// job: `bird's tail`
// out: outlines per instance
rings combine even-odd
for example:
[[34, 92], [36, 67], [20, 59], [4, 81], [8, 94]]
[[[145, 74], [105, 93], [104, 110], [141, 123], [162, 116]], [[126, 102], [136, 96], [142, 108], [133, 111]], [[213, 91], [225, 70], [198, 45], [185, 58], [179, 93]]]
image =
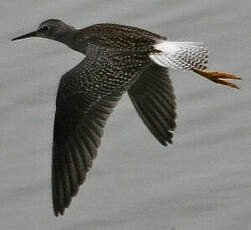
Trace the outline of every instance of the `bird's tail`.
[[164, 67], [176, 70], [191, 70], [196, 73], [218, 84], [221, 84], [229, 86], [233, 88], [240, 89], [237, 85], [229, 81], [224, 79], [234, 79], [238, 80], [242, 79], [232, 74], [221, 72], [215, 72], [217, 71], [211, 72], [206, 70], [208, 61], [208, 52], [206, 47], [202, 43], [196, 42], [176, 42], [165, 40], [163, 40], [158, 42], [154, 45], [155, 51], [148, 56], [157, 64]]
[[170, 68], [176, 70], [192, 70], [193, 68], [198, 69], [206, 69], [208, 61], [208, 52], [206, 47], [202, 43], [196, 42], [176, 42], [165, 40], [155, 43], [154, 47], [156, 51], [150, 54], [150, 58], [157, 64], [164, 67]]

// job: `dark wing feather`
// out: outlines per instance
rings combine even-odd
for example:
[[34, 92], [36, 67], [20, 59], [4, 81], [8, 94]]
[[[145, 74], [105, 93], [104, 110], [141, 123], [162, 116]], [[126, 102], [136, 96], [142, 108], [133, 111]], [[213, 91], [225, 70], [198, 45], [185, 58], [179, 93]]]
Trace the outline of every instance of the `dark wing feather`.
[[150, 131], [157, 139], [161, 144], [166, 146], [167, 142], [172, 144], [172, 139], [173, 135], [172, 132], [176, 126], [175, 120], [176, 118], [176, 114], [175, 110], [176, 106], [175, 101], [175, 96], [173, 92], [173, 89], [170, 78], [169, 79], [168, 69], [162, 67], [155, 64], [153, 64], [146, 69], [128, 91], [129, 96], [135, 108], [145, 124]]
[[96, 156], [105, 124], [109, 116], [117, 102], [125, 91], [130, 87], [139, 75], [137, 73], [143, 70], [144, 67], [152, 63], [148, 56], [148, 52], [138, 53], [122, 53], [113, 51], [98, 47], [94, 44], [89, 44], [87, 49], [86, 58], [78, 65], [63, 76], [60, 83], [57, 96], [56, 111], [54, 126], [53, 153], [52, 166], [52, 190], [54, 213], [56, 215], [64, 213], [65, 208], [69, 206], [71, 199], [77, 192], [79, 187], [85, 180], [86, 174], [92, 165], [93, 160]]
[[64, 213], [64, 209], [68, 207], [71, 201], [72, 197], [76, 195], [81, 184], [85, 181], [86, 175], [92, 164], [93, 160], [97, 154], [97, 148], [99, 147], [101, 138], [103, 134], [103, 129], [107, 119], [120, 98], [122, 93], [113, 94], [96, 101], [84, 94], [79, 95], [77, 94], [67, 92], [67, 95], [60, 91], [58, 96], [60, 101], [57, 104], [54, 127], [53, 157], [52, 162], [52, 191], [54, 212], [56, 216]]
[[54, 212], [56, 216], [59, 214], [63, 215], [64, 211], [70, 204], [72, 197], [76, 195], [80, 186], [85, 180], [87, 172], [91, 168], [93, 161], [97, 154], [106, 121], [124, 92], [124, 85], [131, 80], [122, 75], [130, 76], [126, 71], [121, 71], [121, 66], [124, 62], [113, 63], [112, 56], [106, 56], [106, 54], [94, 46], [90, 46], [85, 59], [62, 77], [57, 94], [56, 111], [54, 123], [52, 170], [52, 195]]

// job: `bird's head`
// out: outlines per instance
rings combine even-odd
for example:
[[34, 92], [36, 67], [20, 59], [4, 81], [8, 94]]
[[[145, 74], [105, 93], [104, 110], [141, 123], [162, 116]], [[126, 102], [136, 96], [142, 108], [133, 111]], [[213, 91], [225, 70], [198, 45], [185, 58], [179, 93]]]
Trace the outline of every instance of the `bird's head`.
[[50, 19], [45, 21], [40, 24], [37, 30], [27, 34], [17, 37], [12, 39], [12, 41], [26, 38], [34, 37], [38, 37], [50, 39], [60, 41], [62, 41], [66, 35], [70, 33], [68, 32], [73, 32], [75, 29], [73, 27], [66, 24], [60, 20], [56, 19]]

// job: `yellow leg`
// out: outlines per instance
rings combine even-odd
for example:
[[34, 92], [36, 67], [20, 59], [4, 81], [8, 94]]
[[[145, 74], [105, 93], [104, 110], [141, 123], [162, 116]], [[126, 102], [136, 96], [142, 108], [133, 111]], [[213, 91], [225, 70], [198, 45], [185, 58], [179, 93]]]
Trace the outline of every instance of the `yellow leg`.
[[234, 75], [228, 73], [220, 72], [212, 72], [204, 70], [194, 69], [192, 69], [193, 71], [194, 72], [214, 82], [218, 84], [221, 84], [229, 86], [233, 88], [239, 89], [239, 87], [235, 84], [229, 81], [222, 79], [231, 79], [240, 80], [242, 79]]

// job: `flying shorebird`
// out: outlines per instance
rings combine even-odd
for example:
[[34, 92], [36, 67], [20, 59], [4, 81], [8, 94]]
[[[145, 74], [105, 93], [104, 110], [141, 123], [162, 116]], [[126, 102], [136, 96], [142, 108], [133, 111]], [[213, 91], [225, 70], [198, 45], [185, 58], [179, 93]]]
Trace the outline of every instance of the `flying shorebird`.
[[82, 29], [77, 29], [57, 19], [50, 19], [41, 23], [36, 31], [11, 39], [15, 40], [32, 37], [38, 37], [50, 39], [61, 42], [86, 56], [78, 65], [61, 77], [56, 100], [56, 111], [54, 123], [52, 163], [52, 194], [54, 215], [64, 214], [65, 208], [69, 207], [72, 197], [76, 195], [81, 184], [85, 181], [87, 172], [91, 167], [93, 161], [97, 154], [106, 121], [123, 94], [127, 91], [130, 98], [137, 112], [149, 130], [161, 144], [165, 146], [172, 143], [173, 131], [176, 126], [175, 97], [167, 69], [182, 70], [190, 70], [216, 83], [238, 88], [235, 84], [224, 79], [241, 79], [234, 75], [221, 72], [212, 72], [206, 71], [208, 54], [207, 48], [201, 43], [195, 42], [180, 42], [170, 41], [165, 37], [136, 27], [114, 24], [98, 24]]

